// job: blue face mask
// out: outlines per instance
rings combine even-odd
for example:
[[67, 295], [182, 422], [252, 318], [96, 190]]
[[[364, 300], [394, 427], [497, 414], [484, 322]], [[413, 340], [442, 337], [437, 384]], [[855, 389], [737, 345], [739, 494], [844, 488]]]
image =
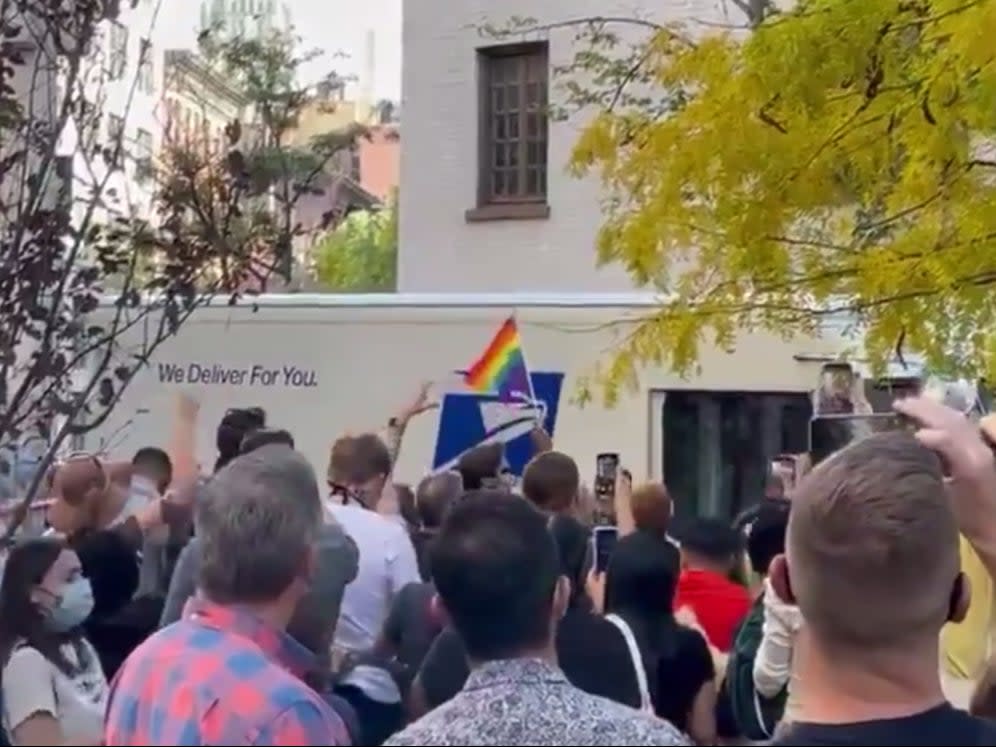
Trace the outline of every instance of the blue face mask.
[[94, 601], [92, 587], [90, 581], [84, 577], [78, 577], [65, 586], [57, 603], [50, 611], [45, 619], [45, 624], [54, 633], [65, 633], [81, 625], [90, 615], [94, 606]]

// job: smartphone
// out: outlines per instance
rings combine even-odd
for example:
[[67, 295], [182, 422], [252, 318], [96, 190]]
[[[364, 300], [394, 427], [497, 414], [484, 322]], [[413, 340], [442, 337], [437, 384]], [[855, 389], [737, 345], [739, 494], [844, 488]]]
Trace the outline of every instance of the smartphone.
[[619, 453], [599, 453], [596, 457], [596, 467], [594, 485], [594, 490], [596, 502], [594, 519], [596, 524], [605, 525], [614, 524], [614, 508], [616, 484], [620, 466], [620, 460]]
[[812, 463], [814, 465], [853, 442], [877, 433], [909, 429], [910, 423], [908, 419], [897, 413], [875, 413], [862, 415], [825, 415], [814, 417], [810, 423], [809, 446]]
[[819, 383], [816, 393], [816, 400], [814, 404], [814, 410], [818, 415], [835, 414], [849, 414], [854, 412], [853, 392], [856, 375], [851, 365], [847, 362], [835, 361], [822, 365]]
[[611, 481], [614, 486], [617, 478], [620, 460], [618, 453], [602, 453], [597, 455], [596, 460], [596, 478], [606, 482]]
[[923, 386], [923, 382], [919, 377], [909, 376], [893, 377], [880, 380], [875, 383], [875, 388], [889, 393], [893, 401], [907, 397], [912, 397], [917, 396], [922, 392]]
[[608, 569], [610, 559], [618, 540], [618, 529], [613, 526], [596, 526], [592, 532], [592, 555], [595, 572], [599, 574], [606, 573]]

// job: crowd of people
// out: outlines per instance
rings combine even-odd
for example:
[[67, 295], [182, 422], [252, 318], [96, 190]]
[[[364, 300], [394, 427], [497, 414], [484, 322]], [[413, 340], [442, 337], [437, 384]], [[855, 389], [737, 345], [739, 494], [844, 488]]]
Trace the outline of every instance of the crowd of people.
[[[987, 429], [926, 396], [894, 404], [918, 429], [876, 434], [847, 446], [793, 482], [773, 473], [755, 505], [731, 523], [710, 517], [676, 521], [669, 491], [660, 483], [635, 484], [621, 472], [612, 500], [618, 540], [604, 569], [593, 562], [592, 501], [573, 460], [536, 429], [537, 453], [518, 480], [509, 475], [500, 443], [468, 451], [455, 471], [429, 475], [413, 489], [393, 482], [392, 469], [408, 422], [431, 406], [424, 390], [378, 434], [343, 436], [331, 448], [326, 485], [295, 447], [292, 433], [272, 428], [261, 409], [230, 410], [217, 428], [217, 462], [207, 475], [196, 461], [199, 407], [182, 396], [169, 448], [142, 448], [127, 465], [76, 454], [54, 467], [48, 485], [53, 500], [45, 536], [20, 540], [7, 551], [0, 588], [0, 654], [3, 739], [14, 745], [697, 745], [767, 743], [778, 745], [996, 745], [996, 667], [987, 667], [989, 629], [965, 622], [991, 601], [996, 564], [996, 461]], [[966, 660], [952, 640], [976, 653], [953, 683], [948, 659]]]

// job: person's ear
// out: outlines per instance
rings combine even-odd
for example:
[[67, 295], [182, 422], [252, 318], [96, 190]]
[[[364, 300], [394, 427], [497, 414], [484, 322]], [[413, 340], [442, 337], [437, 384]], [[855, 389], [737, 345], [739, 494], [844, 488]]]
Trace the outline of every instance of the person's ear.
[[46, 601], [50, 599], [50, 595], [46, 594], [42, 588], [36, 586], [29, 592], [29, 599], [36, 607], [43, 608], [46, 606]]
[[307, 549], [301, 556], [300, 565], [298, 576], [309, 590], [312, 585], [316, 574], [317, 564], [317, 553], [316, 548], [312, 546]]
[[567, 576], [560, 576], [555, 587], [552, 609], [554, 621], [559, 621], [564, 617], [568, 608], [572, 590], [571, 582]]
[[960, 572], [956, 577], [952, 588], [948, 616], [948, 622], [961, 623], [966, 619], [969, 609], [971, 601], [971, 584], [970, 580], [966, 574]]
[[430, 619], [434, 621], [439, 630], [449, 625], [450, 621], [449, 615], [441, 598], [438, 594], [434, 594], [430, 600], [429, 611]]
[[768, 575], [772, 588], [777, 596], [786, 604], [795, 605], [797, 601], [793, 593], [787, 560], [785, 554], [780, 554], [773, 558], [769, 566]]

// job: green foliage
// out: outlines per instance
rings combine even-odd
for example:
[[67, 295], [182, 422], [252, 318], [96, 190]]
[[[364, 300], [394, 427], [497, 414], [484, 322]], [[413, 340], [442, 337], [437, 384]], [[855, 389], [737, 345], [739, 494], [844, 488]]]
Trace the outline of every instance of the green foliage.
[[817, 334], [829, 315], [851, 320], [872, 361], [881, 366], [902, 343], [927, 358], [929, 366], [991, 376], [996, 368], [992, 332], [996, 318], [996, 70], [992, 43], [996, 20], [995, 0], [874, 0], [799, 0], [793, 10], [744, 23], [752, 32], [707, 29], [701, 34], [639, 22], [648, 32], [629, 48], [604, 20], [581, 26], [578, 55], [568, 69], [575, 103], [599, 107], [576, 144], [570, 166], [576, 175], [597, 174], [605, 190], [605, 219], [597, 242], [600, 262], [623, 264], [638, 285], [662, 292], [660, 310], [631, 332], [603, 379], [610, 400], [642, 364], [664, 365], [684, 374], [695, 369], [703, 343], [731, 348], [744, 330], [763, 330], [786, 336]]
[[246, 188], [251, 195], [271, 198], [275, 207], [273, 222], [281, 234], [274, 245], [278, 260], [275, 269], [289, 281], [293, 272], [292, 245], [304, 234], [296, 219], [296, 205], [303, 196], [324, 194], [325, 173], [336, 169], [335, 159], [366, 134], [366, 128], [356, 123], [340, 131], [317, 133], [302, 143], [294, 137], [303, 113], [311, 107], [320, 106], [314, 88], [300, 82], [300, 69], [321, 54], [316, 50], [301, 51], [300, 38], [291, 33], [275, 30], [261, 36], [227, 35], [220, 26], [203, 32], [199, 40], [202, 53], [218, 67], [248, 101], [253, 118], [239, 144], [239, 168], [244, 174]]
[[396, 288], [398, 233], [397, 208], [396, 200], [390, 206], [379, 212], [364, 211], [353, 213], [313, 249], [317, 279], [330, 290], [338, 292], [372, 293], [377, 292], [393, 292]]

